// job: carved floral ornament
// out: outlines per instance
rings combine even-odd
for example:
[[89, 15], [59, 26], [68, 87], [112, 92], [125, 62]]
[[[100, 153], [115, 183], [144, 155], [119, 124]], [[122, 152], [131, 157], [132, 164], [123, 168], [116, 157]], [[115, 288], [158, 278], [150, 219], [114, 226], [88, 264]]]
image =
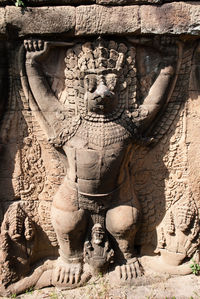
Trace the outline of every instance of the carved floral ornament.
[[[1, 253], [0, 275], [2, 284], [1, 293], [19, 293], [32, 286], [39, 288], [51, 285], [66, 288], [74, 288], [82, 285], [98, 272], [110, 275], [121, 283], [134, 283], [137, 277], [144, 275], [148, 268], [155, 268], [170, 273], [189, 273], [189, 259], [198, 256], [199, 238], [199, 215], [196, 201], [188, 187], [187, 156], [184, 140], [185, 104], [194, 47], [189, 47], [175, 38], [163, 37], [111, 39], [99, 37], [71, 42], [46, 41], [34, 39], [25, 40], [23, 45], [13, 53], [14, 57], [18, 56], [18, 80], [11, 80], [10, 84], [18, 93], [10, 93], [10, 101], [15, 101], [18, 108], [18, 123], [24, 123], [24, 129], [20, 131], [13, 180], [13, 186], [16, 200], [10, 204], [4, 214], [1, 229]], [[12, 126], [10, 120], [10, 126], [7, 130], [2, 125], [2, 132], [8, 132]], [[153, 256], [149, 256], [146, 252], [151, 252]]]

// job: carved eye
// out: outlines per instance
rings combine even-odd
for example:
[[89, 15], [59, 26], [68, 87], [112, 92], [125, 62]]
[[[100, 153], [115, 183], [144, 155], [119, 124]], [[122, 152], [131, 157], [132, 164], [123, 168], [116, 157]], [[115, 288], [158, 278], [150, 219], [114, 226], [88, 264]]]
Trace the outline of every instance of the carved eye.
[[88, 89], [89, 83], [89, 79], [87, 75], [84, 79], [84, 84], [87, 89]]
[[92, 75], [90, 76], [86, 76], [85, 79], [85, 85], [86, 89], [90, 92], [93, 92], [96, 88], [96, 77]]
[[115, 89], [117, 81], [117, 78], [115, 74], [108, 74], [106, 77], [106, 84], [109, 89], [109, 90], [113, 91]]

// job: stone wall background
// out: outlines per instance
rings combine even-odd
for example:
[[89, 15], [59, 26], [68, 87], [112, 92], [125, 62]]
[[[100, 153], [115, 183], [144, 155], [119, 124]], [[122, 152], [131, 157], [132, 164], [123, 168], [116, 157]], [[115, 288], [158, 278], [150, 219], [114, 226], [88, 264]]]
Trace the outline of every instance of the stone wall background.
[[[1, 123], [0, 160], [1, 165], [0, 176], [0, 222], [10, 203], [21, 200], [21, 204], [26, 212], [38, 226], [39, 237], [35, 246], [39, 246], [39, 239], [43, 237], [48, 247], [41, 248], [41, 256], [33, 255], [31, 263], [37, 260], [47, 252], [57, 256], [57, 241], [51, 225], [50, 214], [51, 200], [65, 173], [65, 166], [62, 162], [62, 157], [47, 142], [35, 118], [31, 114], [29, 104], [25, 99], [20, 82], [18, 70], [17, 54], [24, 39], [32, 37], [48, 40], [70, 40], [102, 35], [123, 38], [127, 36], [134, 37], [162, 35], [174, 36], [184, 43], [186, 48], [184, 66], [191, 68], [191, 72], [185, 82], [181, 77], [184, 73], [184, 68], [176, 87], [177, 96], [183, 99], [182, 107], [174, 119], [173, 125], [161, 142], [149, 153], [142, 147], [133, 162], [133, 179], [136, 183], [137, 194], [143, 206], [144, 218], [143, 226], [138, 234], [138, 244], [143, 245], [150, 241], [154, 247], [162, 233], [155, 234], [155, 224], [160, 223], [160, 228], [168, 222], [170, 211], [174, 213], [180, 200], [181, 207], [190, 199], [195, 202], [195, 208], [200, 206], [200, 173], [199, 169], [200, 161], [200, 86], [199, 82], [200, 70], [199, 38], [200, 34], [200, 5], [199, 1], [125, 0], [90, 0], [86, 1], [76, 0], [46, 0], [31, 0], [27, 2], [28, 6], [24, 8], [15, 7], [13, 1], [0, 0], [0, 64], [3, 70], [0, 74], [4, 84], [0, 86], [2, 101], [5, 100], [5, 108]], [[36, 173], [40, 175], [34, 177], [35, 190], [31, 193], [21, 192], [26, 190], [18, 185], [22, 174], [29, 188], [31, 184], [29, 180], [30, 172], [26, 172], [25, 165], [25, 158], [27, 154], [37, 158]], [[34, 143], [30, 147], [28, 137]]]
[[[158, 36], [162, 35], [175, 36], [189, 48], [188, 65], [191, 69], [189, 93], [187, 87], [189, 78], [182, 82], [182, 89], [177, 84], [176, 91], [183, 100], [183, 106], [174, 123], [174, 127], [166, 136], [164, 143], [159, 145], [148, 154], [146, 159], [142, 149], [133, 165], [138, 170], [134, 174], [137, 185], [139, 198], [145, 203], [144, 193], [151, 194], [149, 201], [153, 206], [154, 217], [145, 220], [142, 228], [143, 234], [142, 238], [156, 241], [149, 232], [154, 233], [155, 223], [160, 221], [166, 208], [163, 197], [168, 187], [175, 178], [172, 174], [178, 170], [162, 162], [164, 151], [166, 156], [170, 156], [170, 140], [176, 138], [176, 124], [182, 122], [183, 114], [185, 119], [184, 132], [181, 154], [175, 150], [176, 161], [182, 163], [180, 156], [186, 157], [187, 180], [197, 203], [199, 198], [200, 175], [198, 166], [199, 162], [199, 143], [198, 139], [200, 118], [199, 113], [199, 54], [198, 41], [200, 33], [200, 3], [196, 1], [164, 1], [158, 0], [130, 1], [126, 0], [116, 1], [112, 0], [82, 1], [55, 1], [34, 0], [25, 2], [28, 6], [24, 8], [15, 7], [13, 2], [1, 0], [0, 5], [0, 43], [2, 51], [1, 62], [3, 69], [7, 69], [6, 57], [8, 61], [8, 72], [3, 73], [4, 83], [2, 90], [6, 90], [7, 84], [9, 95], [6, 99], [6, 109], [2, 118], [1, 135], [1, 143], [3, 143], [1, 161], [2, 168], [1, 173], [1, 196], [2, 210], [5, 211], [10, 202], [21, 197], [16, 185], [23, 167], [23, 141], [31, 134], [37, 137], [35, 146], [37, 147], [37, 141], [42, 148], [39, 158], [47, 168], [41, 176], [42, 180], [42, 196], [37, 189], [29, 198], [33, 208], [37, 204], [33, 201], [39, 199], [46, 200], [48, 206], [56, 189], [65, 174], [65, 167], [62, 163], [62, 157], [57, 155], [55, 150], [50, 147], [40, 129], [36, 119], [31, 115], [29, 105], [26, 101], [20, 83], [18, 70], [17, 55], [20, 46], [25, 38], [38, 38], [54, 40], [69, 40], [99, 35], [125, 37]], [[160, 167], [160, 179], [153, 173], [156, 167]], [[163, 206], [156, 215], [156, 205]], [[154, 158], [161, 154], [160, 162]], [[50, 167], [48, 163], [50, 158], [53, 162]], [[38, 213], [34, 212], [37, 221]], [[162, 181], [159, 187], [157, 181]], [[52, 241], [56, 244], [54, 235]], [[197, 46], [196, 54], [192, 57]], [[155, 190], [151, 190], [155, 183]], [[137, 163], [142, 160], [142, 165]], [[4, 212], [1, 212], [1, 220]], [[6, 184], [8, 188], [3, 188]], [[44, 186], [48, 185], [45, 190]], [[27, 177], [31, 174], [27, 173]]]

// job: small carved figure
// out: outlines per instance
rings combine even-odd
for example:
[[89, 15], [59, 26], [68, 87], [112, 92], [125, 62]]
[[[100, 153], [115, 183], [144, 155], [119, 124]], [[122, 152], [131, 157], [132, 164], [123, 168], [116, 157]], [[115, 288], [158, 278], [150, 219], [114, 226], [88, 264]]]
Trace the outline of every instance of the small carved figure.
[[[57, 235], [59, 246], [59, 256], [53, 275], [53, 285], [74, 286], [80, 284], [84, 270], [83, 263], [84, 259], [83, 254], [85, 245], [85, 261], [98, 269], [107, 267], [113, 248], [116, 271], [119, 279], [129, 281], [142, 274], [143, 271], [137, 258], [134, 246], [135, 235], [140, 225], [142, 212], [133, 187], [129, 165], [132, 158], [134, 145], [141, 141], [141, 136], [151, 124], [166, 101], [174, 73], [174, 57], [165, 56], [167, 51], [167, 46], [163, 56], [163, 64], [156, 79], [152, 83], [146, 82], [151, 86], [141, 105], [137, 107], [134, 89], [136, 82], [135, 59], [135, 47], [129, 43], [120, 43], [98, 39], [93, 42], [80, 43], [76, 45], [64, 43], [53, 43], [34, 40], [25, 41], [26, 57], [26, 70], [31, 93], [29, 98], [32, 111], [35, 111], [40, 118], [40, 124], [46, 133], [49, 140], [56, 148], [62, 147], [68, 164], [67, 174], [55, 195], [53, 200], [51, 217], [53, 226]], [[70, 47], [67, 51], [65, 60], [66, 64], [65, 74], [66, 94], [68, 91], [67, 86], [71, 84], [73, 88], [73, 95], [68, 94], [74, 102], [74, 114], [70, 115], [66, 98], [66, 106], [60, 102], [53, 93], [42, 70], [41, 64], [47, 56], [51, 48], [56, 46], [63, 46]]]
[[1, 270], [2, 280], [5, 285], [9, 284], [10, 282], [14, 282], [19, 279], [23, 277], [30, 271], [30, 255], [31, 257], [34, 241], [35, 229], [33, 224], [31, 220], [22, 209], [19, 203], [13, 203], [9, 208], [5, 214], [1, 229], [1, 245], [0, 252], [2, 257], [5, 264], [3, 265]]
[[102, 227], [101, 224], [98, 223], [93, 226], [92, 230], [92, 234], [91, 241], [86, 241], [85, 244], [85, 248], [84, 252], [85, 262], [86, 262], [90, 265], [91, 265], [94, 270], [94, 272], [99, 273], [103, 272], [105, 267], [111, 260], [114, 254], [114, 252], [112, 248], [110, 248], [110, 247], [107, 236], [106, 236], [105, 232]]

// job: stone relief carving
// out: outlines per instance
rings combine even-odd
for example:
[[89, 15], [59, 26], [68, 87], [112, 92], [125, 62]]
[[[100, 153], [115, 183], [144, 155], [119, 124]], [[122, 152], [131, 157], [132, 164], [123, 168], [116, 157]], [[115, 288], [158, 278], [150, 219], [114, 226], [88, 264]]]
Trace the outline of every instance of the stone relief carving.
[[[187, 185], [187, 167], [185, 141], [185, 102], [194, 47], [189, 48], [175, 38], [161, 37], [154, 38], [104, 39], [100, 38], [70, 42], [57, 42], [32, 39], [24, 41], [24, 45], [13, 54], [17, 53], [19, 68], [17, 79], [9, 84], [20, 94], [16, 104], [21, 107], [23, 120], [18, 121], [24, 128], [19, 135], [19, 147], [16, 154], [19, 167], [15, 167], [13, 178], [14, 198], [18, 200], [6, 207], [1, 228], [1, 251], [3, 258], [0, 266], [2, 286], [1, 293], [11, 292], [18, 293], [31, 286], [41, 287], [51, 285], [68, 288], [82, 286], [93, 274], [110, 272], [120, 282], [134, 283], [135, 279], [145, 273], [145, 267], [158, 268], [162, 265], [163, 270], [172, 273], [187, 273], [188, 269], [187, 260], [198, 253], [199, 216], [196, 203]], [[7, 120], [7, 129], [2, 122], [2, 136], [8, 136], [12, 126]], [[148, 251], [155, 252], [153, 257], [148, 256]], [[10, 102], [13, 103], [13, 93], [10, 92]], [[8, 111], [4, 118], [12, 119]], [[15, 249], [17, 256], [10, 257]]]

